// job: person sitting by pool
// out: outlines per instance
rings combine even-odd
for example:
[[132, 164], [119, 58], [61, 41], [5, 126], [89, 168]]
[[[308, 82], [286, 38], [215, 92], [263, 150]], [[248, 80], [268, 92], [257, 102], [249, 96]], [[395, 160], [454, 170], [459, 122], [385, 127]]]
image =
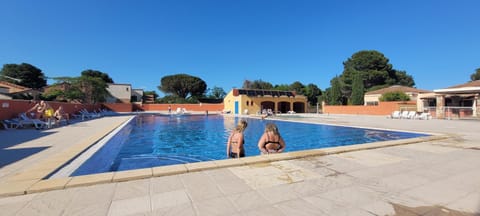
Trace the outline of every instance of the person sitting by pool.
[[[32, 108], [25, 112], [28, 113], [29, 113], [32, 112], [32, 115], [34, 118], [39, 119], [43, 119], [44, 117], [45, 112], [49, 106], [45, 101], [41, 100], [41, 101], [35, 104]], [[32, 111], [36, 111], [35, 112], [34, 114]]]
[[265, 130], [258, 142], [258, 147], [262, 154], [279, 153], [283, 152], [286, 146], [285, 142], [281, 136], [279, 132], [278, 128], [275, 124], [271, 123], [268, 123], [265, 128]]
[[244, 142], [244, 135], [243, 133], [248, 124], [247, 123], [246, 121], [242, 119], [231, 133], [228, 139], [227, 144], [227, 157], [230, 158], [236, 158], [245, 157]]
[[68, 113], [65, 112], [63, 108], [64, 107], [60, 105], [53, 115], [54, 119], [55, 119], [56, 125], [60, 125], [59, 124], [62, 120], [66, 120], [66, 123], [69, 124], [69, 117]]

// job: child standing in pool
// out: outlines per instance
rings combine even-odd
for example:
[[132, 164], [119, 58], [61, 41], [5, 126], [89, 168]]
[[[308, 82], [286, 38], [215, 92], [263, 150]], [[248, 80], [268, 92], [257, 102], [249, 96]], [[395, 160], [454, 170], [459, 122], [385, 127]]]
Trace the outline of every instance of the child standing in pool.
[[248, 124], [247, 123], [246, 121], [242, 119], [231, 133], [228, 139], [227, 144], [227, 157], [230, 158], [236, 158], [245, 157], [244, 142], [244, 135], [243, 133]]
[[279, 153], [283, 152], [286, 146], [284, 141], [279, 132], [278, 128], [275, 124], [271, 123], [268, 123], [265, 128], [264, 134], [261, 137], [258, 142], [258, 147], [262, 154]]

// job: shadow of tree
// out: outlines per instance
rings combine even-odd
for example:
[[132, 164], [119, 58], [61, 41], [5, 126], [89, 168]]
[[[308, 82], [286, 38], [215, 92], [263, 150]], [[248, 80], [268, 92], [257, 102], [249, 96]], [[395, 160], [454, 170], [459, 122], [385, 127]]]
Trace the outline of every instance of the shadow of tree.
[[50, 147], [33, 147], [35, 148], [31, 148], [11, 149], [1, 149], [0, 152], [0, 168], [23, 159], [37, 153], [46, 149]]
[[426, 206], [412, 207], [406, 206], [399, 204], [394, 203], [390, 203], [393, 207], [395, 211], [395, 216], [450, 216], [480, 216], [480, 212], [474, 213], [464, 212], [447, 208], [442, 206], [434, 205], [436, 206]]
[[56, 133], [56, 132], [46, 130], [24, 129], [14, 129], [10, 130], [0, 130], [0, 149], [6, 149], [12, 146], [27, 142]]

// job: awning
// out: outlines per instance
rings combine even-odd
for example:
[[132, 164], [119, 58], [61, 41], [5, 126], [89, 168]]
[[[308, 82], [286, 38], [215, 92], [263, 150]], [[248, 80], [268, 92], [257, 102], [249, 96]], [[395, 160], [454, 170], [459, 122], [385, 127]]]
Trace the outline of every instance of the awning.
[[474, 97], [478, 94], [448, 94], [444, 95], [445, 98], [458, 97], [468, 98], [470, 97]]
[[423, 96], [419, 98], [421, 99], [436, 99], [436, 95], [426, 95], [428, 96]]

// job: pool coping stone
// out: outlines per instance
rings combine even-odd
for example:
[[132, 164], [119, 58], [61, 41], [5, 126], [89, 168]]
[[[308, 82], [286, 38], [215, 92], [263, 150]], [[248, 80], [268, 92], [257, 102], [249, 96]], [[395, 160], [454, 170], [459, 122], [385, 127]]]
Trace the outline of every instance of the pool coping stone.
[[247, 157], [236, 159], [228, 159], [213, 161], [207, 161], [194, 163], [173, 165], [123, 171], [95, 174], [80, 176], [39, 180], [37, 179], [7, 182], [7, 186], [1, 188], [8, 188], [10, 189], [0, 191], [0, 197], [27, 194], [80, 186], [135, 180], [153, 177], [173, 175], [227, 167], [231, 167], [249, 165], [269, 163], [284, 160], [288, 160], [311, 157], [335, 154], [379, 148], [425, 142], [450, 138], [448, 135], [440, 134], [442, 135], [433, 135], [426, 137], [421, 137], [406, 139], [370, 143], [326, 148], [276, 154], [262, 155]]

